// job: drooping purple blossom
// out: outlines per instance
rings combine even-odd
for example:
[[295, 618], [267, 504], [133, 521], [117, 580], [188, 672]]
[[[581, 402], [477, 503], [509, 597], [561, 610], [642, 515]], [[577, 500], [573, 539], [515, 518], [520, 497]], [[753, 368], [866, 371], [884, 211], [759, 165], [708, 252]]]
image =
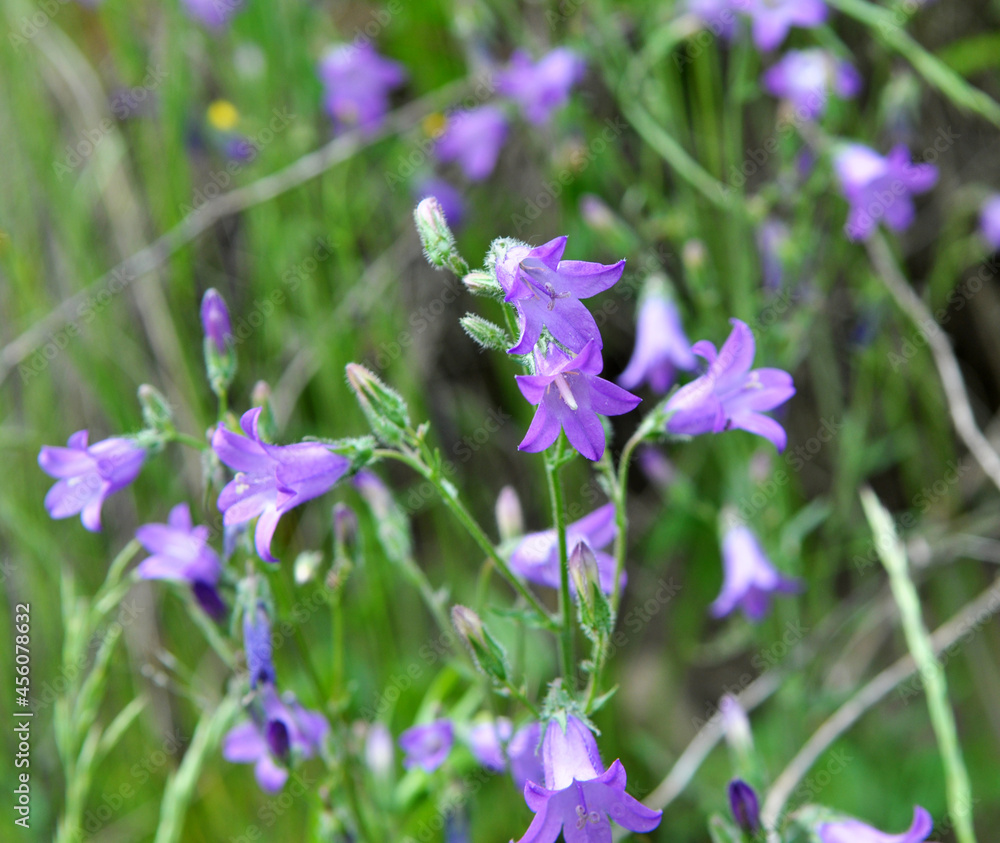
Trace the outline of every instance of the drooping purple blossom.
[[503, 747], [510, 742], [513, 732], [512, 722], [507, 717], [499, 717], [494, 720], [481, 721], [470, 728], [467, 737], [467, 741], [470, 751], [483, 767], [494, 772], [503, 772], [507, 767]]
[[791, 50], [784, 54], [779, 62], [766, 71], [762, 78], [763, 87], [771, 94], [790, 103], [798, 120], [814, 121], [824, 113], [831, 93], [842, 99], [852, 99], [860, 92], [862, 81], [859, 73], [848, 61], [838, 59], [826, 50], [814, 48], [805, 50]]
[[995, 250], [1000, 250], [1000, 194], [993, 194], [982, 205], [980, 216], [980, 228], [984, 238], [991, 248]]
[[281, 790], [288, 776], [288, 766], [294, 754], [308, 759], [317, 753], [329, 728], [327, 721], [320, 713], [303, 708], [289, 692], [281, 699], [272, 685], [266, 685], [251, 710], [249, 719], [235, 726], [224, 738], [222, 752], [224, 759], [236, 763], [254, 763], [257, 780], [261, 788], [272, 793]]
[[253, 607], [244, 613], [243, 626], [244, 649], [251, 690], [263, 685], [274, 684], [276, 680], [276, 673], [273, 662], [273, 656], [270, 619], [264, 604], [258, 601]]
[[843, 194], [851, 206], [844, 230], [851, 240], [866, 239], [872, 235], [881, 219], [893, 231], [904, 231], [913, 221], [916, 212], [911, 196], [930, 190], [938, 180], [938, 170], [933, 164], [912, 164], [908, 149], [901, 145], [894, 147], [887, 157], [880, 156], [875, 150], [860, 144], [848, 144], [835, 154], [834, 163]]
[[933, 821], [929, 813], [920, 806], [915, 806], [911, 827], [905, 832], [895, 835], [882, 832], [858, 820], [853, 819], [835, 822], [829, 822], [819, 825], [816, 830], [821, 843], [923, 843], [933, 830]]
[[181, 0], [182, 5], [189, 16], [211, 29], [218, 30], [226, 26], [234, 15], [242, 8], [245, 0]]
[[775, 409], [796, 394], [791, 375], [784, 371], [772, 368], [750, 369], [755, 355], [755, 341], [750, 328], [739, 319], [731, 319], [733, 330], [720, 351], [708, 340], [698, 341], [691, 349], [710, 363], [705, 374], [678, 390], [667, 402], [665, 410], [671, 413], [666, 428], [670, 434], [695, 435], [737, 428], [762, 436], [772, 442], [780, 453], [785, 448], [787, 437], [782, 425], [762, 412]]
[[525, 119], [535, 125], [544, 124], [550, 119], [552, 112], [566, 104], [571, 88], [583, 77], [585, 70], [585, 61], [571, 49], [561, 47], [553, 50], [534, 63], [525, 51], [515, 51], [508, 66], [498, 77], [497, 87], [500, 92], [516, 101]]
[[755, 834], [761, 829], [758, 797], [752, 787], [741, 779], [733, 779], [728, 786], [728, 795], [733, 816], [738, 827], [747, 834]]
[[803, 28], [814, 28], [820, 26], [826, 19], [828, 10], [824, 0], [747, 0], [739, 5], [752, 22], [752, 38], [757, 48], [762, 51], [771, 51], [783, 42], [792, 26]]
[[173, 507], [169, 514], [167, 524], [151, 523], [138, 527], [135, 537], [151, 555], [137, 566], [137, 574], [144, 579], [163, 579], [190, 584], [195, 597], [207, 614], [218, 619], [225, 613], [225, 606], [216, 588], [222, 569], [221, 561], [215, 550], [208, 545], [209, 529], [206, 525], [193, 526], [189, 507], [185, 502]]
[[232, 338], [232, 330], [230, 317], [227, 305], [219, 292], [212, 287], [205, 292], [201, 304], [200, 315], [204, 333], [207, 338], [212, 341], [220, 354], [225, 353], [227, 344]]
[[783, 576], [772, 564], [765, 555], [752, 531], [744, 525], [736, 525], [727, 530], [723, 538], [722, 551], [724, 578], [721, 592], [711, 606], [711, 612], [714, 617], [724, 617], [739, 607], [751, 621], [759, 622], [768, 614], [772, 594], [798, 593], [802, 587], [799, 581]]
[[429, 773], [441, 766], [447, 758], [452, 748], [454, 740], [454, 733], [451, 721], [446, 719], [440, 719], [431, 723], [414, 726], [402, 733], [399, 738], [399, 744], [405, 755], [403, 763], [405, 768], [409, 769], [415, 766], [419, 766]]
[[508, 351], [512, 354], [529, 354], [539, 340], [543, 328], [547, 328], [556, 341], [572, 351], [581, 351], [588, 342], [593, 341], [599, 350], [603, 344], [595, 319], [580, 300], [591, 297], [609, 289], [621, 278], [625, 263], [624, 259], [613, 265], [604, 265], [594, 262], [561, 260], [568, 239], [564, 235], [533, 249], [527, 246], [516, 246], [508, 250], [496, 266], [497, 280], [505, 294], [505, 301], [513, 304], [517, 311], [521, 334], [518, 343]]
[[255, 538], [256, 551], [264, 561], [277, 562], [270, 552], [271, 539], [281, 516], [296, 506], [328, 491], [350, 467], [350, 461], [319, 443], [306, 442], [283, 446], [272, 445], [262, 441], [257, 427], [262, 409], [258, 407], [245, 412], [240, 423], [245, 435], [240, 436], [219, 426], [213, 435], [212, 446], [221, 461], [237, 474], [220, 493], [218, 504], [225, 525], [239, 524], [258, 516]]
[[450, 115], [444, 130], [436, 143], [435, 152], [439, 160], [445, 163], [455, 161], [470, 181], [482, 181], [489, 177], [494, 169], [507, 134], [508, 126], [503, 110], [497, 106], [489, 104]]
[[145, 459], [146, 451], [133, 440], [119, 437], [106, 439], [88, 447], [88, 430], [80, 430], [68, 438], [67, 447], [43, 446], [39, 451], [38, 464], [47, 474], [58, 479], [46, 495], [44, 503], [51, 518], [60, 519], [80, 514], [83, 527], [93, 532], [101, 530], [101, 508], [106, 499], [135, 480]]
[[640, 304], [637, 323], [635, 347], [629, 363], [618, 379], [618, 383], [627, 390], [636, 389], [642, 382], [647, 382], [654, 393], [665, 394], [673, 384], [678, 369], [690, 370], [695, 367], [696, 361], [682, 326], [679, 313], [676, 306], [663, 289], [653, 288], [643, 298]]
[[369, 42], [335, 45], [327, 51], [319, 64], [319, 76], [323, 84], [325, 108], [333, 120], [338, 132], [356, 127], [369, 136], [379, 129], [389, 108], [389, 93], [406, 82], [407, 74], [402, 65], [381, 56]]
[[686, 7], [688, 11], [696, 17], [717, 36], [727, 40], [731, 40], [735, 33], [737, 21], [737, 10], [744, 4], [738, 0], [687, 0]]
[[[582, 542], [589, 546], [596, 558], [601, 589], [609, 595], [614, 589], [614, 574], [616, 566], [614, 557], [603, 551], [614, 540], [617, 533], [614, 503], [607, 503], [567, 527], [567, 547], [572, 549]], [[510, 567], [526, 580], [552, 588], [560, 588], [561, 578], [558, 537], [554, 529], [526, 534], [517, 544], [510, 556]]]
[[633, 832], [647, 832], [657, 828], [663, 813], [647, 808], [626, 792], [626, 772], [618, 759], [604, 772], [595, 738], [589, 728], [573, 715], [567, 715], [564, 728], [555, 719], [549, 722], [543, 739], [542, 752], [545, 780], [544, 785], [531, 780], [524, 787], [525, 800], [535, 815], [529, 827], [518, 843], [554, 843], [561, 831], [569, 843], [612, 843], [611, 820]]
[[642, 400], [598, 375], [604, 369], [599, 346], [591, 339], [577, 355], [571, 356], [552, 344], [545, 355], [535, 352], [535, 375], [516, 375], [517, 384], [525, 399], [537, 406], [536, 414], [518, 450], [539, 452], [554, 444], [562, 428], [573, 447], [586, 458], [595, 461], [601, 459], [606, 445], [604, 427], [598, 415], [611, 416], [624, 414], [635, 408]]

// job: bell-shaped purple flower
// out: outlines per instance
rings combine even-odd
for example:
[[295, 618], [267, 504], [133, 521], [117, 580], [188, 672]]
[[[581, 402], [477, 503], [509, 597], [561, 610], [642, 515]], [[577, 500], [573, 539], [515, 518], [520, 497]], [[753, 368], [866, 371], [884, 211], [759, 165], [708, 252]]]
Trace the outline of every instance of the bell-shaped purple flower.
[[908, 831], [895, 835], [884, 833], [860, 821], [854, 819], [820, 824], [816, 830], [821, 843], [923, 843], [931, 833], [933, 826], [933, 820], [927, 811], [919, 806], [915, 806], [912, 824]]
[[860, 75], [849, 62], [838, 59], [827, 51], [818, 48], [803, 50], [791, 50], [784, 54], [780, 61], [763, 74], [762, 85], [769, 93], [790, 103], [798, 120], [814, 121], [824, 113], [831, 93], [842, 99], [852, 99], [860, 92], [862, 81]]
[[768, 438], [780, 452], [784, 449], [787, 440], [785, 431], [778, 422], [762, 413], [776, 408], [796, 394], [791, 375], [784, 371], [772, 368], [750, 369], [755, 355], [755, 341], [750, 328], [739, 319], [730, 319], [734, 329], [719, 352], [711, 342], [704, 340], [694, 344], [692, 351], [707, 360], [709, 365], [705, 374], [678, 390], [667, 402], [665, 410], [672, 413], [667, 423], [666, 432], [683, 435], [695, 435], [737, 428]]
[[288, 765], [294, 753], [306, 759], [318, 753], [329, 727], [327, 721], [320, 713], [303, 708], [291, 693], [287, 693], [280, 699], [272, 685], [266, 685], [260, 696], [260, 704], [252, 709], [250, 718], [228, 732], [223, 741], [222, 755], [227, 761], [238, 763], [254, 763], [257, 780], [261, 788], [272, 793], [281, 790], [288, 776]]
[[537, 125], [544, 124], [550, 119], [552, 112], [566, 104], [571, 89], [585, 74], [585, 61], [569, 48], [556, 48], [534, 63], [526, 52], [519, 50], [512, 55], [509, 65], [500, 75], [497, 81], [498, 91], [516, 101], [527, 122]]
[[633, 832], [649, 832], [659, 825], [663, 813], [647, 808], [626, 792], [626, 772], [618, 759], [604, 772], [595, 738], [586, 725], [573, 715], [567, 715], [565, 729], [555, 720], [549, 722], [543, 740], [542, 751], [545, 780], [544, 786], [531, 780], [524, 787], [525, 800], [535, 816], [526, 832], [518, 843], [554, 843], [561, 831], [568, 843], [612, 843], [611, 821]]
[[593, 341], [598, 349], [603, 345], [595, 318], [580, 301], [609, 289], [621, 278], [625, 263], [624, 259], [611, 266], [593, 262], [561, 260], [568, 239], [563, 235], [533, 249], [527, 246], [517, 246], [508, 250], [496, 266], [497, 280], [505, 294], [505, 301], [513, 304], [517, 311], [521, 335], [516, 345], [508, 351], [512, 354], [529, 354], [538, 342], [543, 328], [547, 328], [556, 341], [572, 351], [581, 351], [587, 343]]
[[773, 50], [783, 42], [792, 26], [804, 28], [814, 28], [820, 26], [826, 19], [828, 10], [823, 0], [747, 0], [741, 7], [752, 21], [752, 38], [758, 49], [762, 51]]
[[911, 195], [929, 191], [937, 181], [938, 169], [930, 164], [913, 164], [906, 146], [895, 146], [887, 157], [882, 157], [872, 149], [860, 144], [848, 144], [835, 154], [834, 163], [843, 194], [851, 206], [844, 230], [851, 240], [866, 239], [872, 235], [881, 219], [891, 230], [900, 231], [909, 227], [916, 215]]
[[761, 621], [768, 613], [772, 594], [781, 593], [787, 594], [801, 591], [801, 583], [797, 580], [784, 577], [772, 564], [765, 555], [752, 531], [744, 525], [737, 525], [727, 530], [723, 539], [722, 550], [724, 579], [721, 592], [711, 606], [711, 612], [714, 617], [723, 617], [739, 607], [749, 619], [755, 622]]
[[350, 466], [350, 461], [319, 443], [306, 442], [283, 446], [272, 445], [261, 441], [258, 429], [260, 407], [245, 412], [240, 423], [246, 436], [237, 435], [220, 426], [213, 435], [212, 446], [221, 461], [236, 473], [234, 479], [225, 486], [219, 496], [218, 507], [224, 514], [223, 521], [226, 526], [245, 522], [259, 515], [255, 535], [255, 546], [260, 557], [266, 561], [278, 562], [270, 553], [270, 544], [280, 516], [302, 503], [325, 493], [343, 476]]
[[597, 414], [608, 416], [625, 414], [635, 408], [642, 400], [597, 375], [604, 369], [599, 347], [590, 340], [577, 355], [571, 356], [552, 344], [545, 356], [535, 351], [535, 374], [515, 376], [518, 386], [525, 398], [538, 408], [519, 450], [540, 452], [554, 443], [562, 429], [573, 447], [586, 458], [595, 461], [600, 459], [605, 449], [605, 430]]
[[181, 0], [183, 8], [190, 17], [198, 21], [207, 27], [216, 30], [224, 28], [235, 14], [244, 6], [244, 0]]
[[738, 827], [744, 832], [750, 834], [756, 834], [761, 828], [758, 798], [753, 788], [748, 784], [740, 779], [733, 779], [728, 786], [728, 795], [733, 816]]
[[431, 723], [414, 726], [402, 733], [399, 738], [399, 744], [405, 755], [403, 762], [405, 768], [409, 769], [415, 766], [419, 766], [429, 773], [441, 766], [447, 758], [452, 748], [454, 740], [454, 733], [451, 721], [446, 719], [440, 719]]
[[88, 447], [88, 430], [80, 430], [68, 438], [67, 447], [43, 446], [39, 451], [38, 464], [48, 475], [59, 479], [46, 495], [44, 504], [51, 518], [60, 519], [80, 514], [83, 526], [93, 532], [101, 530], [101, 508], [106, 498], [127, 486], [137, 478], [147, 452], [132, 440], [124, 438], [108, 438]]
[[215, 550], [208, 545], [209, 529], [206, 525], [193, 526], [189, 508], [185, 502], [172, 507], [167, 524], [153, 523], [138, 527], [135, 537], [151, 555], [139, 564], [136, 571], [142, 579], [162, 579], [188, 583], [201, 606], [212, 617], [219, 618], [225, 613], [225, 606], [216, 588], [222, 569], [221, 561]]
[[467, 741], [470, 751], [483, 767], [494, 772], [503, 772], [507, 767], [503, 747], [509, 743], [513, 733], [512, 721], [505, 717], [499, 717], [494, 720], [482, 721], [477, 723], [470, 728], [467, 737]]
[[232, 339], [232, 330], [229, 312], [226, 304], [220, 293], [211, 287], [203, 296], [200, 311], [201, 320], [205, 336], [212, 341], [220, 354], [224, 354], [226, 350], [228, 341]]
[[501, 108], [489, 104], [450, 115], [443, 132], [436, 142], [435, 153], [441, 162], [455, 161], [470, 181], [482, 181], [489, 177], [494, 169], [507, 134], [508, 127], [507, 120]]
[[980, 215], [980, 227], [982, 235], [991, 248], [995, 250], [1000, 250], [1000, 194], [994, 194], [983, 203]]
[[665, 291], [653, 288], [641, 301], [638, 315], [635, 347], [629, 363], [618, 379], [619, 385], [630, 390], [635, 389], [645, 381], [655, 393], [662, 394], [667, 392], [673, 384], [678, 369], [690, 370], [695, 367], [696, 361], [682, 326], [678, 310]]
[[336, 45], [327, 51], [319, 64], [319, 76], [323, 84], [325, 108], [333, 120], [338, 132], [357, 127], [366, 135], [370, 135], [380, 128], [389, 107], [389, 92], [406, 82], [407, 75], [403, 65], [380, 56], [369, 41]]
[[[590, 547], [596, 558], [601, 589], [609, 595], [614, 589], [614, 575], [616, 564], [613, 556], [603, 551], [614, 539], [617, 534], [614, 503], [607, 503], [567, 527], [567, 547], [571, 549], [581, 542]], [[552, 588], [559, 588], [561, 580], [558, 537], [554, 529], [526, 534], [517, 544], [509, 559], [511, 568], [526, 580]], [[574, 586], [571, 579], [571, 590]]]
[[249, 678], [250, 688], [255, 689], [261, 685], [273, 685], [276, 681], [276, 672], [274, 667], [270, 619], [263, 603], [258, 602], [253, 608], [244, 613], [243, 624], [244, 649]]

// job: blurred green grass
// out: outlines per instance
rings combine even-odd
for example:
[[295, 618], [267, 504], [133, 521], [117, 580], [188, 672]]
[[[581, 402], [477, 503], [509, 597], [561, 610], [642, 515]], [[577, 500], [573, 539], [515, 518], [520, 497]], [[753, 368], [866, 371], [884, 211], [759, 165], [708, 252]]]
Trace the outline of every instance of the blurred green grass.
[[[622, 615], [643, 602], [642, 586], [674, 576], [682, 592], [631, 638], [612, 668], [622, 686], [614, 711], [603, 713], [606, 754], [624, 756], [636, 794], [653, 788], [694, 732], [693, 721], [796, 619], [796, 606], [784, 604], [758, 629], [720, 627], [705, 616], [720, 580], [714, 509], [754, 493], [745, 464], [785, 468], [790, 479], [753, 518], [777, 564], [809, 582], [797, 605], [810, 628], [848, 599], [853, 608], [808, 664], [753, 719], [755, 734], [774, 775], [850, 689], [905, 649], [894, 617], [875, 611], [886, 584], [877, 565], [859, 575], [850, 561], [871, 543], [855, 495], [866, 479], [902, 514], [958, 454], [927, 350], [894, 372], [888, 358], [915, 330], [894, 308], [859, 250], [840, 237], [844, 208], [822, 166], [799, 192], [761, 191], [795, 231], [787, 263], [801, 283], [792, 310], [758, 335], [758, 360], [793, 371], [800, 391], [789, 411], [790, 447], [806, 443], [828, 418], [846, 427], [798, 472], [742, 433], [674, 449], [679, 483], [662, 496], [639, 476], [635, 481], [632, 584]], [[233, 401], [241, 409], [261, 377], [285, 396], [283, 439], [360, 433], [365, 423], [342, 377], [346, 362], [374, 360], [420, 306], [439, 295], [445, 280], [424, 266], [410, 221], [411, 195], [385, 181], [424, 138], [419, 129], [378, 143], [309, 183], [221, 222], [95, 312], [40, 371], [2, 383], [0, 557], [7, 564], [5, 622], [15, 602], [32, 602], [33, 688], [56, 682], [63, 632], [57, 595], [68, 570], [83, 595], [97, 591], [109, 561], [143, 521], [161, 520], [175, 500], [197, 501], [200, 465], [173, 445], [105, 508], [105, 532], [89, 535], [73, 520], [50, 522], [41, 503], [50, 482], [36, 466], [37, 450], [87, 426], [93, 440], [141, 426], [135, 391], [145, 381], [165, 390], [187, 430], [197, 435], [214, 420], [212, 397], [201, 377], [200, 296], [211, 285], [224, 292], [235, 317], [247, 316], [278, 289], [288, 296], [241, 347]], [[6, 344], [69, 296], [171, 227], [226, 162], [217, 151], [190, 143], [212, 99], [227, 98], [240, 112], [239, 130], [253, 137], [283, 108], [296, 116], [232, 181], [241, 186], [292, 163], [330, 137], [314, 66], [323, 49], [371, 20], [367, 4], [250, 3], [218, 38], [187, 21], [176, 3], [131, 5], [109, 0], [96, 13], [67, 4], [25, 47], [0, 46], [0, 191], [0, 339]], [[548, 137], [516, 129], [491, 182], [467, 188], [470, 220], [459, 245], [475, 261], [494, 236], [516, 234], [536, 243], [566, 232], [570, 257], [603, 261], [658, 252], [681, 293], [689, 336], [722, 340], [731, 314], [753, 322], [772, 303], [761, 289], [753, 226], [762, 203], [728, 215], [671, 171], [632, 128], [573, 177], [557, 200], [520, 233], [511, 221], [565, 165], [566, 149], [589, 141], [633, 98], [712, 175], [722, 180], [774, 123], [774, 104], [757, 98], [758, 58], [744, 48], [724, 57], [711, 45], [681, 72], [667, 56], [653, 62], [639, 92], [620, 87], [639, 45], [653, 43], [672, 13], [670, 4], [594, 3], [549, 27], [545, 15], [559, 4], [407, 3], [378, 34], [378, 49], [407, 65], [412, 77], [401, 102], [463, 76], [470, 53], [565, 41], [582, 49], [592, 65], [587, 83]], [[189, 739], [200, 708], [181, 691], [189, 683], [211, 699], [224, 688], [225, 675], [170, 588], [136, 587], [141, 612], [113, 659], [104, 723], [140, 693], [151, 703], [99, 770], [87, 807], [95, 813], [124, 783], [136, 789], [94, 840], [149, 839], [166, 774], [180, 759], [172, 753], [141, 784], [132, 771], [175, 730]], [[465, 296], [381, 371], [432, 424], [446, 454], [497, 406], [514, 417], [467, 462], [458, 461], [459, 483], [484, 524], [503, 481], [519, 488], [531, 529], [547, 526], [539, 467], [514, 449], [530, 417], [505, 360], [480, 353], [456, 326], [463, 309], [490, 309]], [[821, 791], [822, 801], [901, 828], [915, 802], [944, 815], [941, 770], [921, 698], [886, 701], [832, 748], [857, 760]], [[959, 183], [998, 178], [995, 131], [925, 91], [912, 147], [920, 150], [945, 120], [962, 127], [963, 145], [941, 160], [942, 186], [902, 249], [913, 278], [930, 282], [935, 305], [984, 258], [969, 231], [973, 203]], [[435, 633], [417, 598], [381, 557], [368, 527], [366, 564], [348, 588], [344, 609], [352, 717], [406, 671]], [[984, 830], [1000, 823], [996, 698], [1000, 639], [994, 622], [946, 666]], [[216, 760], [205, 769], [182, 839], [226, 840], [264, 818], [251, 771]], [[454, 600], [469, 599], [481, 559], [432, 499], [414, 516], [419, 556], [434, 584], [449, 584]], [[996, 37], [997, 3], [976, 23], [968, 2], [940, 29], [945, 11], [931, 8], [917, 25], [917, 38], [997, 96], [996, 66], [959, 39]], [[996, 538], [995, 496], [975, 470], [939, 497], [913, 530], [932, 541], [964, 531]], [[886, 130], [879, 94], [902, 62], [877, 49], [858, 24], [836, 24], [867, 69], [867, 95], [830, 123], [844, 133], [872, 139]], [[948, 322], [984, 420], [996, 411], [1000, 373], [986, 323], [968, 308]], [[702, 840], [707, 810], [722, 810], [728, 764], [719, 750], [667, 815], [655, 839]], [[107, 110], [110, 91], [140, 85], [151, 68], [162, 73], [150, 115], [114, 122], [86, 163], [61, 176], [54, 167]], [[962, 559], [921, 572], [927, 622], [934, 627], [988, 584], [989, 565]], [[307, 658], [324, 681], [330, 676], [331, 619], [320, 610], [299, 626], [307, 651], [293, 639], [276, 656], [287, 681], [310, 706]], [[293, 588], [289, 564], [298, 548], [329, 547], [328, 512], [316, 505], [281, 527], [284, 565], [270, 577], [285, 611], [318, 590]], [[62, 779], [45, 715], [37, 717], [33, 748], [34, 822], [41, 840], [48, 836], [61, 805]], [[493, 780], [473, 803], [473, 839], [503, 840], [527, 813], [510, 782]], [[635, 231], [615, 246], [581, 222], [576, 203], [585, 192], [600, 195]], [[606, 332], [608, 371], [622, 368], [633, 336], [629, 305], [611, 314]], [[389, 721], [395, 733], [408, 726], [434, 673], [428, 669], [399, 700]], [[308, 836], [304, 806], [296, 802], [267, 831], [277, 839]], [[312, 256], [321, 237], [333, 247], [293, 292], [283, 279]], [[794, 518], [816, 500], [829, 506], [819, 527], [797, 536]], [[319, 365], [299, 389], [283, 379], [299, 352]], [[769, 167], [788, 175], [799, 145], [789, 138]], [[11, 32], [34, 7], [12, 1], [3, 10]], [[13, 698], [10, 656], [0, 655], [0, 696]], [[382, 286], [363, 306], [342, 305], [361, 284]], [[191, 679], [166, 672], [157, 653], [173, 653]], [[852, 343], [851, 334], [868, 317], [877, 324], [866, 344]], [[684, 245], [702, 242], [705, 265], [682, 260]], [[588, 475], [574, 464], [565, 488], [583, 489]], [[414, 477], [391, 471], [404, 500]], [[992, 275], [980, 301], [994, 306], [998, 288]], [[539, 681], [553, 665], [532, 665]]]

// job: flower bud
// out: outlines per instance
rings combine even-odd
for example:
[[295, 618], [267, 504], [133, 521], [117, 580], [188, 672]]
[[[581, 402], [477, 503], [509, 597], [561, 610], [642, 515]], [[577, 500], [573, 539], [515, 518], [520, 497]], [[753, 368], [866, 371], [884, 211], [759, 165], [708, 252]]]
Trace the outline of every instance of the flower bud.
[[453, 623], [458, 634], [469, 643], [474, 639], [479, 643], [485, 646], [482, 621], [474, 611], [461, 605], [454, 605], [451, 614]]
[[496, 519], [501, 539], [504, 543], [517, 538], [524, 534], [524, 526], [523, 515], [520, 500], [514, 488], [510, 485], [503, 487], [498, 497], [495, 508]]
[[207, 339], [211, 340], [220, 356], [226, 352], [228, 342], [232, 339], [232, 331], [229, 311], [223, 298], [217, 290], [210, 288], [203, 296], [200, 312], [203, 329]]
[[581, 601], [590, 599], [591, 586], [595, 585], [599, 588], [599, 575], [595, 555], [589, 545], [581, 541], [573, 549], [568, 560], [569, 572], [575, 586], [578, 597]]
[[488, 350], [505, 351], [513, 345], [511, 338], [505, 329], [498, 325], [477, 315], [469, 313], [460, 319], [460, 324], [470, 338], [483, 348]]
[[495, 275], [481, 270], [475, 270], [468, 273], [462, 278], [462, 282], [470, 293], [477, 296], [490, 297], [502, 302], [505, 294], [496, 279]]
[[323, 554], [317, 551], [302, 551], [296, 558], [293, 567], [294, 579], [297, 585], [302, 585], [309, 582], [313, 579], [323, 560]]
[[452, 231], [448, 225], [444, 212], [439, 201], [434, 196], [429, 196], [420, 201], [414, 212], [414, 218], [426, 258], [431, 265], [441, 269], [447, 268], [459, 276], [465, 275], [468, 270], [467, 263], [458, 252]]
[[387, 445], [399, 446], [409, 439], [410, 420], [406, 403], [399, 394], [387, 386], [376, 376], [366, 368], [352, 362], [346, 366], [347, 378], [375, 435]]
[[456, 631], [469, 648], [476, 666], [489, 678], [500, 683], [506, 682], [508, 675], [507, 659], [505, 651], [484, 626], [481, 619], [472, 609], [459, 605], [452, 607], [452, 622]]
[[735, 820], [741, 830], [750, 834], [755, 834], [761, 829], [758, 798], [753, 788], [741, 779], [733, 779], [728, 786], [728, 792], [731, 809]]
[[727, 742], [741, 759], [748, 763], [753, 751], [753, 742], [749, 719], [745, 711], [736, 697], [726, 693], [721, 699], [719, 705], [725, 737]]
[[143, 418], [147, 428], [154, 431], [161, 432], [171, 429], [173, 425], [173, 419], [172, 412], [166, 398], [154, 387], [148, 384], [141, 384], [138, 390], [138, 398], [141, 406]]

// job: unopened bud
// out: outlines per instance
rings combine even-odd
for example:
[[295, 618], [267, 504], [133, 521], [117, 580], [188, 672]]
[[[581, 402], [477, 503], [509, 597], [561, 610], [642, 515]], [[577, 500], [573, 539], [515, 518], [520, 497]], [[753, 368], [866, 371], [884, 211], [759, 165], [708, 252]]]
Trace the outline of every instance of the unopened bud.
[[423, 246], [426, 259], [431, 265], [441, 269], [447, 268], [460, 277], [467, 273], [468, 265], [457, 250], [453, 233], [448, 225], [444, 212], [438, 199], [430, 195], [419, 202], [414, 212], [415, 224]]
[[406, 403], [399, 394], [384, 384], [377, 376], [361, 365], [350, 362], [346, 368], [348, 383], [354, 391], [370, 425], [374, 434], [386, 444], [397, 446], [402, 445], [409, 436], [410, 421]]
[[462, 278], [462, 282], [472, 295], [489, 297], [503, 301], [504, 293], [494, 274], [479, 269], [468, 273]]
[[736, 823], [742, 831], [751, 834], [756, 834], [760, 829], [759, 801], [753, 788], [741, 779], [733, 779], [728, 786], [728, 793], [731, 809]]
[[748, 763], [753, 750], [753, 742], [749, 719], [745, 711], [736, 697], [726, 693], [721, 699], [719, 705], [725, 738], [727, 742], [738, 756]]
[[468, 646], [477, 667], [490, 679], [502, 683], [507, 682], [508, 670], [506, 654], [503, 648], [492, 636], [484, 626], [481, 619], [473, 610], [457, 604], [452, 610], [451, 616], [455, 630]]
[[596, 584], [599, 589], [599, 574], [595, 556], [590, 546], [586, 543], [581, 541], [573, 548], [568, 561], [570, 574], [577, 592], [578, 600], [590, 600], [591, 586]]
[[138, 390], [138, 397], [141, 407], [144, 422], [149, 429], [160, 432], [170, 429], [173, 425], [172, 412], [166, 398], [154, 387], [148, 384], [141, 384]]
[[323, 554], [317, 551], [302, 551], [297, 557], [293, 566], [294, 579], [297, 585], [302, 585], [312, 580], [315, 576], [323, 560]]
[[505, 351], [513, 345], [509, 335], [505, 329], [498, 325], [477, 315], [469, 313], [460, 319], [460, 324], [470, 338], [483, 348], [488, 350]]
[[454, 605], [451, 613], [453, 625], [460, 636], [468, 642], [473, 640], [485, 646], [482, 621], [474, 611], [462, 605]]
[[614, 614], [607, 596], [601, 588], [600, 575], [595, 554], [588, 543], [581, 541], [573, 548], [568, 561], [568, 567], [577, 607], [577, 614], [581, 628], [592, 641], [599, 643], [610, 635], [614, 627]]
[[200, 314], [204, 333], [207, 339], [211, 340], [220, 356], [225, 353], [229, 342], [232, 338], [232, 331], [230, 317], [227, 305], [219, 292], [211, 287], [204, 295], [201, 303]]
[[503, 487], [497, 499], [495, 509], [496, 519], [501, 541], [508, 541], [520, 537], [524, 532], [524, 524], [521, 504], [516, 490], [510, 485]]
[[355, 543], [358, 530], [358, 521], [356, 512], [344, 503], [337, 503], [333, 509], [334, 535], [336, 545], [345, 547]]

